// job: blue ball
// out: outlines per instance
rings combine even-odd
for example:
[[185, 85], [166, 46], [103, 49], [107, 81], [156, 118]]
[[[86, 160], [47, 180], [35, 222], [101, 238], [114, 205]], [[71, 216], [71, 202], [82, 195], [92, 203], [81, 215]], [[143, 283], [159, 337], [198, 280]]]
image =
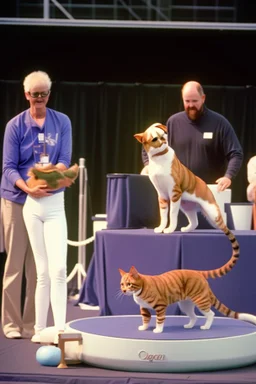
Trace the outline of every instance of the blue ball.
[[61, 352], [60, 348], [53, 346], [48, 345], [50, 346], [43, 346], [38, 349], [36, 353], [36, 359], [41, 365], [46, 366], [58, 366], [61, 360]]

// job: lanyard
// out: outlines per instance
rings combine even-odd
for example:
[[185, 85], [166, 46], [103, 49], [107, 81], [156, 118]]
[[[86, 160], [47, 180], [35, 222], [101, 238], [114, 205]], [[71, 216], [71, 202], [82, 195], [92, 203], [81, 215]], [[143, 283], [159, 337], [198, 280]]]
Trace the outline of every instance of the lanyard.
[[[45, 133], [43, 132], [39, 132], [37, 135], [37, 140], [34, 140], [32, 132], [32, 126], [31, 128], [31, 137], [33, 149], [33, 153], [34, 159], [35, 164], [48, 164], [49, 162], [49, 155], [47, 154], [46, 147], [46, 142]], [[37, 142], [39, 144], [34, 144]], [[46, 128], [45, 131], [46, 133]]]

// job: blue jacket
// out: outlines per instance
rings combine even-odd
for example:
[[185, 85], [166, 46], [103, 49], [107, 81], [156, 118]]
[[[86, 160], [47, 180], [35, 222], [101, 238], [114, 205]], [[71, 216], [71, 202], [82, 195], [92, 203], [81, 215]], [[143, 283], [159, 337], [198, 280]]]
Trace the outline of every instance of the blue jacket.
[[[63, 113], [47, 108], [46, 117], [43, 127], [39, 127], [31, 117], [29, 109], [22, 112], [13, 118], [7, 123], [4, 136], [3, 147], [3, 156], [2, 177], [0, 191], [1, 197], [17, 203], [24, 204], [27, 194], [15, 186], [16, 181], [21, 178], [24, 180], [28, 179], [27, 173], [30, 167], [32, 167], [37, 161], [35, 148], [42, 147], [42, 152], [46, 151], [49, 156], [49, 162], [53, 164], [62, 163], [68, 167], [70, 166], [72, 149], [72, 132], [70, 119]], [[63, 191], [61, 189], [55, 192]]]

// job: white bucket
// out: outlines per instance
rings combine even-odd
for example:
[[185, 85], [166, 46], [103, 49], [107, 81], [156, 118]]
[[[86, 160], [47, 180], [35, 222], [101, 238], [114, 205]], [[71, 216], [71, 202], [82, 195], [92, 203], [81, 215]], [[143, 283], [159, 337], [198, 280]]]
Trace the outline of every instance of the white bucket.
[[251, 229], [252, 221], [252, 217], [253, 205], [249, 203], [244, 203], [238, 204], [240, 203], [231, 203], [230, 206], [231, 213], [235, 230], [249, 230]]
[[96, 214], [93, 218], [92, 216], [93, 224], [93, 235], [95, 236], [96, 231], [102, 230], [103, 229], [107, 229], [107, 215], [105, 214]]

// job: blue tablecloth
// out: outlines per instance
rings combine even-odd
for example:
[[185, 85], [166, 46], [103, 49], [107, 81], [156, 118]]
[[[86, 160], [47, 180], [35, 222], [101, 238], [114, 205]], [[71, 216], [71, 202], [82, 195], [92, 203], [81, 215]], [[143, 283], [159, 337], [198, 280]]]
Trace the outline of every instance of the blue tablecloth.
[[108, 229], [141, 228], [145, 227], [149, 228], [153, 228], [159, 225], [160, 221], [157, 193], [148, 176], [135, 174], [107, 174], [107, 197], [106, 201], [107, 225]]

